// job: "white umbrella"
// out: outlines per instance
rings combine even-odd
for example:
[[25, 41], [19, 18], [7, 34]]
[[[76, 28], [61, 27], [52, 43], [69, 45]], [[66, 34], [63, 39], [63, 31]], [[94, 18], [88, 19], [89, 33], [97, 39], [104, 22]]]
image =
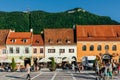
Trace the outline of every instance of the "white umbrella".
[[48, 63], [46, 62], [51, 62], [51, 60], [47, 58], [43, 58], [37, 62], [43, 62]]
[[71, 62], [76, 60], [70, 58], [66, 58], [62, 60], [65, 61], [70, 61]]
[[20, 59], [16, 59], [15, 62], [18, 63], [23, 63], [24, 61]]
[[62, 58], [60, 57], [56, 57], [55, 60], [56, 63], [62, 63]]
[[0, 63], [1, 63], [5, 60], [0, 59]]
[[7, 59], [2, 62], [4, 63], [11, 63], [13, 62], [9, 59]]

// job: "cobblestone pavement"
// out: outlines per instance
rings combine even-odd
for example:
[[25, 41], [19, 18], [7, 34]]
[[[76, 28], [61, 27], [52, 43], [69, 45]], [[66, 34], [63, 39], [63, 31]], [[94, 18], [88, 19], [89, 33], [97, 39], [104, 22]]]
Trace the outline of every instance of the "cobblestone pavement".
[[[76, 74], [74, 71], [70, 71], [57, 69], [56, 71], [52, 72], [51, 72], [47, 69], [42, 69], [41, 71], [35, 72], [31, 72], [30, 76], [31, 74], [31, 80], [96, 80], [96, 76], [97, 77], [94, 71], [82, 71], [79, 73], [77, 72]], [[0, 80], [26, 80], [26, 78], [27, 72], [0, 72]], [[113, 80], [120, 80], [120, 75], [118, 76], [114, 76]]]

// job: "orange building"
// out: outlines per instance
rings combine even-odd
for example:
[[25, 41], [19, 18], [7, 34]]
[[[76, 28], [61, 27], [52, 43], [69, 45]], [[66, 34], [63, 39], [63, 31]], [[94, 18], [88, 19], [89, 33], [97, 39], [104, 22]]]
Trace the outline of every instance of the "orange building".
[[100, 58], [102, 62], [104, 60], [105, 60], [109, 58], [110, 60], [115, 62], [119, 62], [120, 56], [120, 25], [76, 25], [76, 29], [77, 45], [77, 61], [80, 62], [84, 56], [96, 56]]

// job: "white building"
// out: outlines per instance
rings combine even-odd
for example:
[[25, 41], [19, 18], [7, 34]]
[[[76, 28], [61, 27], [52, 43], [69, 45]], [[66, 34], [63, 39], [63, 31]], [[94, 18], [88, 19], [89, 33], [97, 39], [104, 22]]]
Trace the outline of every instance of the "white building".
[[47, 58], [54, 57], [56, 62], [58, 63], [62, 63], [60, 62], [64, 61], [65, 58], [69, 58], [66, 60], [70, 60], [69, 61], [74, 59], [74, 61], [77, 55], [76, 54], [76, 44], [74, 42], [74, 33], [73, 29], [45, 29], [44, 31], [44, 35], [45, 49], [45, 57]]
[[32, 46], [31, 48], [32, 42], [32, 32], [17, 32], [11, 31], [8, 36], [7, 39], [6, 44], [8, 56], [8, 57], [11, 61], [13, 57], [15, 60], [20, 59], [24, 61], [23, 65], [24, 64], [27, 65], [25, 64], [30, 63], [31, 64], [32, 50]]

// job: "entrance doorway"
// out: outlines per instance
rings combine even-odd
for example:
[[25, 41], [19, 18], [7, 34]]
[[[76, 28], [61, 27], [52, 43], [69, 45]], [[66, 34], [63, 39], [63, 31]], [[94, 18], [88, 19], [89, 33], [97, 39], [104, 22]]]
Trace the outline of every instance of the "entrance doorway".
[[34, 65], [37, 66], [37, 61], [38, 59], [37, 58], [33, 58]]
[[32, 65], [31, 64], [31, 59], [29, 58], [25, 58], [24, 61], [24, 66], [26, 66], [28, 64]]
[[102, 58], [102, 61], [105, 63], [111, 62], [112, 56], [109, 54], [104, 54]]

